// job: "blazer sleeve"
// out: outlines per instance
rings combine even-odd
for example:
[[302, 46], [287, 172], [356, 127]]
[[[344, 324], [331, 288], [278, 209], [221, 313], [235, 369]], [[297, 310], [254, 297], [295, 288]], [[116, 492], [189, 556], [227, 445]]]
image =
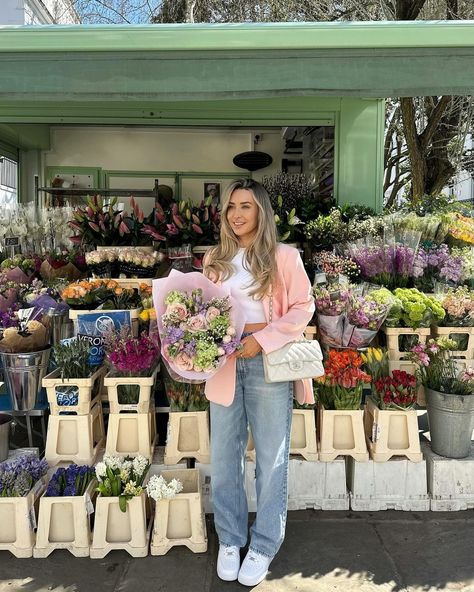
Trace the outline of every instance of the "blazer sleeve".
[[279, 318], [275, 319], [262, 330], [253, 334], [265, 353], [269, 353], [282, 347], [293, 340], [300, 338], [313, 315], [315, 307], [311, 283], [304, 268], [303, 262], [299, 253], [296, 249], [290, 249], [283, 261], [281, 272], [284, 282], [282, 289], [286, 289], [287, 293], [288, 311]]

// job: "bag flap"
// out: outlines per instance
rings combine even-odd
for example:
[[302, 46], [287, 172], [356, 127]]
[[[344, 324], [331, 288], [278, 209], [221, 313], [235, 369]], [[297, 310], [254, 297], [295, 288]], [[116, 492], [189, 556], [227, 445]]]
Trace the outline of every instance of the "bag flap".
[[271, 365], [290, 364], [297, 361], [304, 362], [322, 361], [323, 357], [319, 343], [317, 340], [303, 340], [291, 342], [274, 352], [266, 354], [267, 363]]

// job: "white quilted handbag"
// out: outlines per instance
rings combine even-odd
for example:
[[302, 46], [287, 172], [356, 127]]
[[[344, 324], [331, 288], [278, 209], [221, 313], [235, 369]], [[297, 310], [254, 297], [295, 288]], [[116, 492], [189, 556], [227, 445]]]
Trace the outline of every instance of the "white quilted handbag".
[[[309, 340], [302, 338], [288, 343], [277, 350], [267, 354], [263, 353], [263, 359], [265, 379], [266, 383], [293, 381], [301, 379], [313, 378], [324, 375], [323, 358], [320, 346], [318, 340]], [[270, 316], [269, 321], [271, 324], [273, 309], [273, 298], [271, 295], [270, 300]]]

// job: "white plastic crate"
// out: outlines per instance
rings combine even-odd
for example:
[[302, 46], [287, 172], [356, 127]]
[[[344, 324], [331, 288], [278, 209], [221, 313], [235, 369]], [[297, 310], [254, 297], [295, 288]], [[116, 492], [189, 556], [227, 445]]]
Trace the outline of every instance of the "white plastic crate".
[[159, 475], [163, 471], [173, 469], [187, 469], [187, 464], [186, 459], [181, 460], [180, 462], [174, 465], [165, 465], [164, 461], [165, 447], [163, 446], [156, 446], [154, 452], [151, 462], [151, 465], [149, 471], [149, 476], [155, 475]]
[[347, 458], [347, 472], [351, 509], [355, 511], [377, 511], [389, 509], [407, 511], [427, 511], [431, 508], [427, 485], [426, 461], [414, 462], [398, 457], [394, 457], [385, 462], [377, 462], [370, 460], [366, 463], [360, 463], [351, 458]]
[[431, 449], [429, 442], [422, 442], [422, 449], [427, 465], [428, 487], [431, 497], [431, 511], [456, 511], [474, 509], [474, 443], [471, 447], [471, 452], [468, 457], [461, 459], [451, 459], [437, 455]]
[[308, 461], [297, 458], [290, 458], [289, 465], [288, 500], [288, 510], [310, 509], [331, 510], [349, 510], [349, 497], [346, 485], [346, 470], [344, 458], [340, 457], [330, 462], [314, 461]]

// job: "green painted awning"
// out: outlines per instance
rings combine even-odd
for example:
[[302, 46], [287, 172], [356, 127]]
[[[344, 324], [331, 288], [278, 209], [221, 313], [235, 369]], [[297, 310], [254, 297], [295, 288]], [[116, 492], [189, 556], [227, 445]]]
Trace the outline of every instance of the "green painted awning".
[[293, 97], [339, 97], [372, 98], [442, 94], [473, 95], [474, 83], [474, 21], [417, 22], [231, 24], [167, 25], [0, 27], [0, 118], [50, 108], [59, 116], [75, 110], [98, 112], [106, 105], [118, 108], [133, 105], [146, 112], [159, 110], [160, 104]]

